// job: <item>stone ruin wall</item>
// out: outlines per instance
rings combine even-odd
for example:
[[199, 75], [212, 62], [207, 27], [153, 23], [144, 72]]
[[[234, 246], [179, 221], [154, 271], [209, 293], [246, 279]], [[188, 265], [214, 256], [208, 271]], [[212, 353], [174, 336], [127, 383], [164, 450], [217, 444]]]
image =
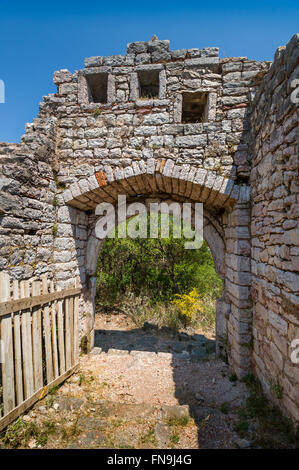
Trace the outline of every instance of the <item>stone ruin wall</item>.
[[[265, 77], [254, 100], [251, 119], [252, 137], [252, 166], [250, 182], [252, 203], [251, 228], [252, 258], [251, 262], [253, 311], [253, 361], [254, 369], [268, 394], [290, 414], [299, 420], [299, 366], [291, 361], [291, 342], [299, 337], [299, 224], [298, 220], [299, 212], [298, 150], [299, 124], [298, 105], [290, 97], [295, 95], [293, 80], [299, 78], [299, 38], [296, 34], [286, 47], [279, 48], [276, 53], [274, 63]], [[282, 399], [278, 399], [272, 388], [279, 383], [282, 390]]]
[[[72, 74], [66, 70], [56, 72], [53, 77], [59, 92], [43, 98], [38, 118], [28, 125], [20, 145], [0, 144], [0, 190], [1, 214], [0, 269], [8, 271], [13, 278], [38, 278], [46, 271], [62, 288], [78, 276], [84, 289], [81, 304], [81, 334], [92, 331], [92, 281], [86, 269], [86, 258], [94, 221], [93, 211], [95, 199], [86, 197], [98, 174], [110, 175], [121, 181], [124, 192], [128, 186], [126, 178], [134, 168], [159, 168], [162, 162], [172, 160], [175, 164], [173, 177], [193, 180], [198, 170], [208, 188], [219, 186], [224, 180], [234, 182], [235, 204], [221, 211], [213, 206], [206, 208], [219, 229], [225, 249], [224, 296], [217, 305], [222, 314], [221, 332], [227, 335], [231, 367], [241, 376], [251, 368], [251, 361], [266, 390], [279, 369], [270, 368], [271, 360], [276, 364], [281, 356], [289, 368], [283, 376], [280, 362], [279, 377], [284, 377], [286, 390], [283, 406], [288, 413], [296, 418], [296, 383], [298, 388], [298, 370], [288, 362], [289, 339], [294, 335], [298, 313], [282, 315], [289, 326], [288, 333], [274, 326], [276, 315], [281, 316], [281, 295], [295, 295], [291, 269], [284, 264], [294, 262], [282, 257], [283, 266], [279, 266], [270, 251], [279, 247], [273, 241], [279, 232], [270, 216], [260, 211], [260, 185], [267, 201], [272, 197], [275, 166], [263, 164], [269, 158], [264, 141], [273, 131], [265, 117], [265, 108], [273, 120], [269, 87], [283, 82], [281, 56], [276, 56], [274, 64], [239, 58], [218, 59], [218, 48], [169, 51], [169, 42], [153, 40], [148, 43], [131, 43], [125, 56], [97, 57], [86, 59], [85, 68]], [[199, 91], [208, 93], [204, 122], [185, 124], [181, 122], [182, 92]], [[155, 69], [160, 81], [159, 96], [148, 100], [138, 98], [138, 73]], [[91, 103], [86, 77], [95, 73], [108, 75], [106, 104]], [[296, 153], [288, 161], [288, 196], [296, 194], [293, 179], [296, 168]], [[290, 272], [282, 281], [283, 291], [278, 293], [277, 279], [271, 281], [272, 269]], [[261, 224], [274, 224], [273, 235], [253, 232]], [[294, 236], [285, 246], [292, 258], [296, 253]], [[298, 34], [287, 47], [285, 58], [289, 55], [291, 46], [298, 54]], [[249, 183], [252, 191], [252, 226], [250, 234], [250, 216]], [[254, 335], [254, 353], [250, 347], [252, 330]], [[285, 128], [281, 139], [290, 142]], [[264, 191], [269, 176], [269, 193]], [[280, 76], [269, 83], [268, 76]], [[273, 147], [275, 162], [280, 161]], [[286, 216], [296, 222], [295, 214]], [[295, 228], [289, 225], [286, 234]], [[277, 128], [281, 123], [281, 116], [277, 121]], [[251, 253], [253, 281], [251, 281]], [[292, 144], [282, 143], [288, 149]], [[269, 249], [269, 257], [264, 252]]]

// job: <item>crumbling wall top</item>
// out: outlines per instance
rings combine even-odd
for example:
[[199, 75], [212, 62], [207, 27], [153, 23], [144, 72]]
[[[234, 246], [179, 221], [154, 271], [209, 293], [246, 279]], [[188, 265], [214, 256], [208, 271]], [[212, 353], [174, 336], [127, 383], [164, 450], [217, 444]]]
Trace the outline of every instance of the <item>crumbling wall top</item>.
[[189, 59], [198, 58], [218, 57], [219, 53], [219, 48], [215, 47], [184, 49], [170, 51], [170, 40], [160, 40], [154, 35], [148, 42], [140, 41], [129, 43], [127, 47], [126, 55], [117, 55], [105, 57], [101, 56], [90, 57], [85, 59], [85, 67], [98, 67], [103, 65], [112, 66], [132, 65], [136, 64], [149, 63], [165, 62]]

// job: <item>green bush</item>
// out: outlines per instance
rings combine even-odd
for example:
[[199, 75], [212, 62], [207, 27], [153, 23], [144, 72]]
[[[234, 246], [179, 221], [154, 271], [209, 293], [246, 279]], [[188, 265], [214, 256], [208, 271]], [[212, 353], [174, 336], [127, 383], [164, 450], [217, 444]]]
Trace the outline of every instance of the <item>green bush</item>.
[[201, 319], [208, 327], [214, 324], [215, 314], [215, 299], [221, 297], [222, 287], [222, 281], [215, 272], [213, 258], [210, 250], [205, 240], [200, 248], [195, 250], [185, 249], [185, 238], [173, 238], [171, 228], [169, 238], [161, 238], [154, 239], [146, 238], [119, 238], [116, 229], [116, 238], [107, 238], [100, 252], [97, 264], [97, 303], [104, 306], [119, 302], [130, 292], [137, 297], [146, 297], [151, 305], [161, 303], [170, 303], [174, 298], [176, 294], [184, 295], [196, 288], [201, 300], [204, 300], [204, 306], [201, 312]]

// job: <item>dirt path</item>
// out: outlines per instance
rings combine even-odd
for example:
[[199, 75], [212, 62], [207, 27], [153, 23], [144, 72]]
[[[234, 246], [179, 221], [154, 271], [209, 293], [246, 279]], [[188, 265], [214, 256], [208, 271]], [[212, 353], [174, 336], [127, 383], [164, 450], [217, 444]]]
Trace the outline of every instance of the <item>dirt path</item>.
[[28, 413], [14, 424], [0, 443], [1, 447], [60, 448], [226, 448], [249, 447], [249, 441], [240, 438], [234, 429], [238, 418], [238, 411], [248, 395], [246, 386], [231, 376], [227, 365], [214, 357], [215, 342], [198, 331], [193, 334], [174, 334], [167, 329], [158, 330], [151, 325], [135, 329], [128, 319], [122, 315], [98, 316], [96, 321], [96, 346], [91, 354], [81, 357], [80, 370], [57, 390], [53, 390]]

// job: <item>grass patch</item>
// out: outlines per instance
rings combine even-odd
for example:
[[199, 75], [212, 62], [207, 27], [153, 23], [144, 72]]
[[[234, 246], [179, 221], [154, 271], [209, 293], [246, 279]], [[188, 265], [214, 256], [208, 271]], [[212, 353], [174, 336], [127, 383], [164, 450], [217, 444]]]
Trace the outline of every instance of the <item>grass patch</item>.
[[103, 382], [96, 381], [96, 380], [91, 370], [86, 370], [85, 372], [81, 372], [77, 375], [78, 385], [78, 389], [76, 393], [76, 398], [84, 398], [88, 401], [92, 403], [102, 399], [104, 392], [111, 386], [107, 382], [103, 381]]
[[167, 424], [171, 427], [172, 427], [172, 431], [169, 439], [171, 444], [172, 449], [173, 447], [174, 449], [177, 444], [179, 444], [180, 438], [180, 431], [184, 428], [195, 425], [194, 419], [187, 415], [180, 417], [172, 417], [167, 420]]
[[155, 435], [155, 429], [153, 425], [143, 436], [142, 436], [140, 440], [141, 444], [150, 444], [154, 447], [157, 447], [157, 443]]
[[102, 110], [101, 108], [97, 108], [97, 109], [93, 111], [93, 116], [96, 117], [101, 115], [102, 111]]
[[95, 379], [92, 373], [93, 372], [87, 371], [87, 373], [80, 373], [79, 376], [79, 380], [78, 384], [80, 387], [84, 385], [88, 386], [89, 385], [94, 382]]
[[45, 401], [45, 404], [47, 408], [49, 408], [53, 407], [54, 403], [55, 400], [53, 395], [48, 395]]
[[167, 424], [170, 426], [177, 426], [184, 427], [190, 425], [191, 425], [195, 422], [193, 420], [190, 416], [184, 415], [186, 416], [178, 417], [172, 417], [167, 420]]
[[84, 373], [80, 373], [79, 376], [79, 380], [78, 385], [81, 387], [84, 382], [86, 381], [86, 377]]
[[171, 444], [176, 445], [179, 443], [180, 439], [179, 435], [177, 433], [174, 433], [170, 436], [170, 440]]
[[[145, 322], [151, 323], [159, 328], [165, 326], [176, 332], [186, 329], [186, 323], [177, 306], [170, 302], [157, 302], [153, 303], [149, 295], [143, 294], [137, 296], [133, 292], [129, 292], [124, 295], [117, 298], [113, 303], [106, 303], [98, 299], [97, 304], [97, 311], [104, 314], [111, 311], [124, 313], [138, 328], [141, 328]], [[215, 300], [204, 296], [202, 302], [202, 309], [188, 324], [191, 329], [195, 329], [200, 325], [203, 331], [213, 331], [215, 327]]]
[[122, 310], [124, 311], [137, 327], [141, 328], [146, 321], [159, 327], [166, 326], [177, 332], [185, 326], [181, 318], [178, 310], [176, 306], [169, 303], [160, 303], [152, 304], [149, 298], [145, 296], [136, 296], [131, 293], [125, 299], [122, 303]]
[[59, 389], [59, 385], [55, 385], [55, 386], [50, 387], [46, 398], [45, 400], [45, 404], [47, 408], [51, 408], [53, 406], [55, 399], [54, 397], [57, 393]]
[[275, 395], [278, 400], [282, 399], [283, 394], [282, 385], [281, 387], [278, 377], [276, 381], [276, 382], [271, 384], [271, 389]]
[[56, 427], [54, 422], [49, 420], [43, 422], [39, 425], [32, 421], [28, 422], [23, 420], [22, 418], [18, 418], [15, 422], [9, 425], [6, 430], [2, 435], [2, 441], [6, 447], [10, 448], [14, 448], [27, 447], [30, 440], [35, 439], [36, 443], [36, 446], [44, 447], [47, 443], [49, 436], [56, 431]]
[[111, 424], [112, 427], [117, 428], [122, 426], [123, 424], [123, 420], [118, 418], [113, 418], [115, 419], [112, 419], [110, 424]]
[[235, 431], [237, 432], [241, 435], [243, 435], [244, 432], [248, 431], [249, 427], [249, 422], [245, 421], [239, 421], [235, 427]]
[[229, 412], [229, 407], [227, 403], [223, 403], [220, 407], [220, 411], [224, 414], [228, 414]]
[[57, 394], [57, 393], [59, 389], [59, 385], [55, 385], [51, 387], [50, 388], [48, 392], [50, 395], [54, 395]]
[[242, 379], [250, 393], [246, 401], [246, 405], [240, 409], [238, 413], [240, 420], [235, 429], [244, 437], [248, 431], [248, 420], [252, 419], [257, 425], [257, 430], [254, 439], [254, 444], [263, 448], [288, 448], [297, 444], [298, 446], [298, 435], [296, 435], [293, 424], [289, 419], [285, 417], [279, 409], [271, 404], [263, 392], [261, 384], [257, 378], [251, 374]]
[[236, 374], [232, 374], [229, 378], [229, 381], [231, 382], [235, 382], [239, 379], [238, 378]]
[[61, 432], [62, 438], [67, 444], [70, 439], [74, 438], [79, 435], [80, 431], [78, 427], [78, 423], [79, 415], [77, 415], [74, 422], [70, 424], [69, 422], [63, 421], [61, 423]]

